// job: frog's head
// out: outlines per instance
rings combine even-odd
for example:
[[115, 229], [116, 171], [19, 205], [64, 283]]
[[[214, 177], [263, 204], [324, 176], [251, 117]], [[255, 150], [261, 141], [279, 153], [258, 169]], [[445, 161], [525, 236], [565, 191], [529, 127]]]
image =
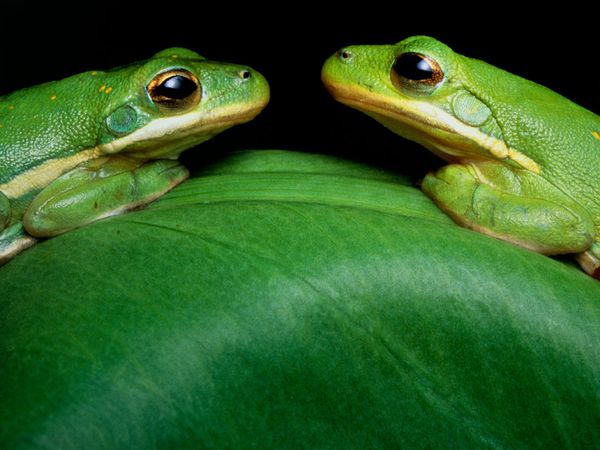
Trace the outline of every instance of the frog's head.
[[[263, 76], [249, 67], [210, 61], [189, 50], [178, 48], [171, 48], [157, 54], [147, 61], [111, 71], [107, 75], [113, 74], [110, 88], [121, 93], [112, 97], [106, 108], [104, 127], [99, 148], [102, 153], [108, 154], [122, 152], [134, 157], [145, 158], [175, 158], [184, 150], [202, 142], [230, 127], [253, 119], [266, 105], [269, 99], [269, 87]], [[103, 86], [105, 92], [109, 87]]]
[[470, 75], [471, 60], [455, 53], [446, 45], [432, 38], [424, 36], [413, 36], [393, 45], [351, 46], [342, 49], [327, 60], [322, 70], [322, 80], [329, 91], [337, 100], [369, 115], [397, 134], [421, 144], [448, 161], [490, 158], [510, 158], [508, 148], [501, 138], [501, 132], [491, 110], [475, 93], [479, 90]]

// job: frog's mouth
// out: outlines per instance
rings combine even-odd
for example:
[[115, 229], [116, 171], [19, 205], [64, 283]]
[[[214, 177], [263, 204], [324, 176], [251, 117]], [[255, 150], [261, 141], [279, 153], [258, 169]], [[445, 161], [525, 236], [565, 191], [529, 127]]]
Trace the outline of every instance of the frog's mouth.
[[184, 151], [209, 139], [232, 126], [247, 122], [255, 118], [264, 108], [268, 101], [268, 97], [251, 104], [245, 103], [235, 104], [222, 108], [213, 109], [206, 111], [194, 111], [184, 114], [160, 118], [153, 121], [132, 133], [98, 147], [99, 154], [109, 154], [122, 153], [135, 158], [148, 159], [175, 159]]
[[540, 169], [538, 164], [520, 152], [509, 147], [504, 141], [484, 133], [476, 127], [465, 124], [449, 113], [433, 104], [421, 100], [396, 96], [386, 96], [374, 93], [367, 86], [347, 85], [324, 79], [325, 86], [336, 100], [350, 107], [358, 110], [374, 118], [392, 131], [410, 140], [417, 142], [448, 162], [464, 162], [488, 159], [503, 160], [511, 160], [518, 165], [539, 174]]

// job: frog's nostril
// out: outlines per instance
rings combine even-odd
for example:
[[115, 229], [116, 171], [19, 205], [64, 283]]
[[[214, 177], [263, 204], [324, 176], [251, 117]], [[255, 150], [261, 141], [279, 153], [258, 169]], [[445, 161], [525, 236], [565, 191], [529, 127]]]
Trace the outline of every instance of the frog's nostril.
[[251, 72], [247, 70], [243, 70], [239, 72], [239, 76], [243, 79], [246, 80], [250, 78], [251, 76]]
[[345, 61], [349, 60], [352, 56], [352, 52], [346, 49], [342, 49], [337, 52], [337, 54], [338, 58]]

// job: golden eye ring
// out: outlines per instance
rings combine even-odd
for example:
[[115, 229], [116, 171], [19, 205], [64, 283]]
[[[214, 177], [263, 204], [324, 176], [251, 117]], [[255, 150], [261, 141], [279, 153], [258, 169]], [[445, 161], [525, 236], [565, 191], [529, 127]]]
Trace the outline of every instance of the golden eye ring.
[[174, 113], [187, 111], [198, 104], [201, 98], [202, 90], [201, 85], [197, 77], [192, 73], [184, 69], [172, 69], [158, 74], [150, 81], [146, 87], [149, 96], [152, 101], [161, 111]]
[[398, 88], [412, 88], [418, 90], [429, 90], [433, 88], [443, 81], [445, 75], [438, 63], [434, 60], [424, 55], [418, 53], [409, 52], [398, 55], [391, 70], [391, 79], [393, 84]]

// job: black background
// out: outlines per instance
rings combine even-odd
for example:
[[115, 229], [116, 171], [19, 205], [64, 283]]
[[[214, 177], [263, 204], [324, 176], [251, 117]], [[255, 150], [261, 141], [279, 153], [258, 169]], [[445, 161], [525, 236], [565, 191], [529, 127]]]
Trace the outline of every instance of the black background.
[[600, 55], [599, 44], [600, 16], [595, 6], [592, 10], [576, 3], [562, 4], [561, 8], [544, 6], [523, 11], [528, 6], [491, 2], [474, 6], [448, 5], [442, 7], [427, 3], [364, 1], [360, 4], [255, 3], [159, 1], [144, 4], [123, 1], [63, 3], [10, 0], [1, 3], [2, 13], [0, 31], [0, 94], [88, 70], [110, 68], [149, 57], [155, 52], [170, 46], [188, 47], [211, 59], [247, 64], [263, 73], [271, 85], [271, 103], [255, 121], [228, 131], [184, 155], [184, 161], [195, 169], [205, 163], [202, 155], [217, 155], [245, 148], [276, 148], [331, 154], [364, 161], [418, 177], [440, 162], [425, 150], [396, 136], [366, 116], [336, 103], [322, 87], [319, 75], [322, 62], [343, 45], [392, 43], [414, 34], [426, 34], [438, 38], [460, 53], [478, 58], [545, 85], [596, 112], [600, 112]]

